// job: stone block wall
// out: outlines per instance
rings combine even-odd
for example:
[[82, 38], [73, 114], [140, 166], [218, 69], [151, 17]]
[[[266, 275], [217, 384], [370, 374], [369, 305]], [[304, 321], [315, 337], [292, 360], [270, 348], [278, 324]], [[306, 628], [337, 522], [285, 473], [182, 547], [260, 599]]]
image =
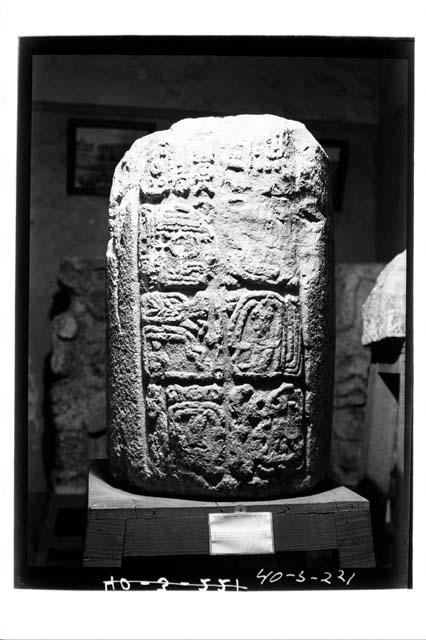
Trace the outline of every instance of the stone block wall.
[[105, 407], [105, 300], [104, 290], [105, 269], [103, 260], [88, 261], [80, 258], [69, 258], [62, 262], [58, 276], [59, 296], [65, 309], [52, 318], [52, 351], [50, 359], [49, 412], [52, 418], [54, 450], [54, 466], [52, 479], [55, 485], [80, 490], [85, 488], [89, 458], [105, 457], [106, 412]]
[[336, 334], [333, 433], [330, 461], [330, 474], [334, 480], [348, 486], [356, 486], [361, 479], [362, 471], [362, 446], [364, 434], [364, 423], [370, 350], [362, 345], [362, 306], [373, 288], [383, 265], [375, 263], [354, 264], [350, 263], [336, 264], [335, 276], [336, 280]]

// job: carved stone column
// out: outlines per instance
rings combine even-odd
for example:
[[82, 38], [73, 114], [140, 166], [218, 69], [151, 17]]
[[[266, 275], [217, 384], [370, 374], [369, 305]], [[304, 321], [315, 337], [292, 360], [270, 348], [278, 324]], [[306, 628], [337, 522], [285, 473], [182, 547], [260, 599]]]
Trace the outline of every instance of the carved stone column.
[[107, 254], [108, 394], [109, 459], [115, 479], [139, 491], [187, 496], [258, 498], [279, 496], [308, 490], [322, 479], [327, 469], [333, 394], [334, 335], [333, 258], [331, 226], [328, 214], [328, 173], [325, 152], [302, 124], [270, 115], [190, 119], [136, 141], [115, 170], [110, 207], [110, 237]]

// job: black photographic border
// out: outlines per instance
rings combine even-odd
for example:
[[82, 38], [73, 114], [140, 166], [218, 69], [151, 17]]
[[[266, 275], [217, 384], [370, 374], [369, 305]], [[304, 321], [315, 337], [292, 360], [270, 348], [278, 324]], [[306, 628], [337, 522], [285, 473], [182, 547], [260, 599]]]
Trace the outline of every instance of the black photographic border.
[[[110, 579], [110, 570], [29, 567], [27, 560], [28, 442], [27, 434], [28, 414], [28, 324], [31, 149], [32, 61], [33, 55], [54, 54], [58, 55], [75, 54], [204, 55], [236, 55], [279, 56], [375, 58], [405, 59], [408, 63], [408, 133], [406, 142], [408, 154], [407, 189], [407, 284], [406, 399], [405, 407], [406, 445], [410, 461], [412, 457], [413, 319], [412, 315], [413, 253], [413, 200], [414, 134], [414, 38], [275, 36], [75, 36], [62, 37], [50, 36], [46, 37], [21, 37], [19, 41], [18, 86], [16, 267], [16, 292], [15, 305], [16, 319], [15, 342], [15, 538], [14, 542], [15, 588], [72, 589], [104, 589], [103, 580]], [[350, 588], [365, 589], [401, 588], [399, 577], [389, 570], [365, 569], [357, 571], [358, 579]], [[412, 474], [410, 474], [410, 567], [407, 587], [412, 588], [411, 528], [412, 524]], [[293, 590], [295, 586], [278, 584], [271, 588]], [[298, 585], [298, 589], [312, 589], [312, 586]], [[259, 589], [255, 580], [249, 589]], [[158, 575], [162, 575], [163, 563], [158, 567]], [[317, 585], [315, 589], [332, 587]], [[198, 560], [192, 559], [193, 569]], [[130, 570], [125, 577], [132, 578]]]

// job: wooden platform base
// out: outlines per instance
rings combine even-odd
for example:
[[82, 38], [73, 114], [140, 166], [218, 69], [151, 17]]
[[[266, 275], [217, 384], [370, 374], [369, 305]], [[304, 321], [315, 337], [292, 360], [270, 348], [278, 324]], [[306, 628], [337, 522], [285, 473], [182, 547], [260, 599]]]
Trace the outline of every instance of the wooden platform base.
[[90, 469], [88, 497], [88, 520], [83, 564], [87, 567], [120, 567], [124, 557], [195, 555], [209, 555], [209, 533], [208, 514], [242, 511], [264, 511], [272, 513], [275, 552], [325, 550], [338, 549], [340, 568], [375, 567], [372, 541], [369, 505], [368, 501], [345, 487], [340, 487], [307, 496], [268, 501], [221, 502], [178, 499], [138, 495], [113, 487], [108, 480], [106, 461], [97, 461]]

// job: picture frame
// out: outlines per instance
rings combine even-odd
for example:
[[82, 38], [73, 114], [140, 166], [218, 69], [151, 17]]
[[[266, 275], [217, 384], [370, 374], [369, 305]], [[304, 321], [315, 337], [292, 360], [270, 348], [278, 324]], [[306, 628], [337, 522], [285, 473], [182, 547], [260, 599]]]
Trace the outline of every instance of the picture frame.
[[349, 146], [348, 141], [344, 140], [330, 139], [320, 139], [319, 141], [327, 155], [330, 163], [330, 178], [332, 198], [332, 207], [333, 211], [341, 211], [343, 207], [344, 193], [349, 153]]
[[67, 192], [70, 195], [109, 196], [115, 167], [136, 139], [153, 132], [157, 128], [153, 122], [144, 122], [120, 120], [92, 119], [88, 118], [80, 119], [71, 118], [68, 122]]

